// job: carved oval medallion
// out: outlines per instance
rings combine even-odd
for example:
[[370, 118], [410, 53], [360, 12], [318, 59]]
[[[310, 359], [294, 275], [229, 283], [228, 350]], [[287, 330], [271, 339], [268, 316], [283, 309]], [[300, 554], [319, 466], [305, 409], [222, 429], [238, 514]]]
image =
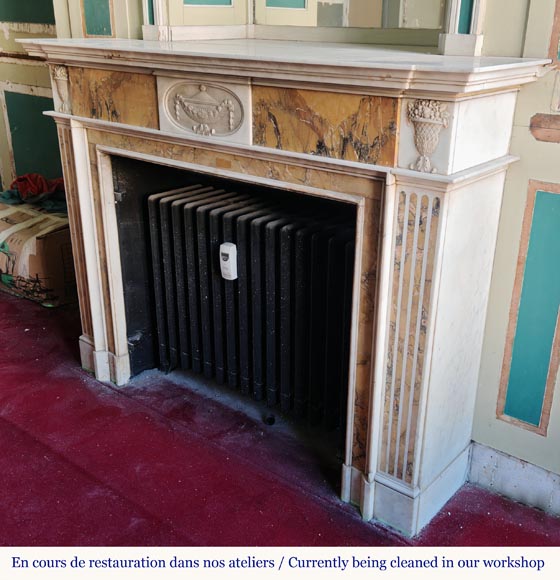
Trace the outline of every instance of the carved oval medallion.
[[212, 136], [229, 135], [236, 132], [242, 124], [244, 113], [241, 101], [232, 91], [220, 86], [194, 82], [180, 82], [170, 87], [166, 93], [164, 99], [165, 112], [171, 122], [179, 128], [199, 135]]

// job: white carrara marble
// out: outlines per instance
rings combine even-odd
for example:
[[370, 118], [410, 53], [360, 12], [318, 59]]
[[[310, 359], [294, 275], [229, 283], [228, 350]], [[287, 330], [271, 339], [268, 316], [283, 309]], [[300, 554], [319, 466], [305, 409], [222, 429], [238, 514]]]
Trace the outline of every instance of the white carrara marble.
[[[360, 45], [242, 39], [167, 42], [105, 39], [28, 39], [21, 41], [30, 54], [46, 59], [51, 66], [79, 66], [141, 72], [157, 76], [161, 128], [149, 129], [94, 119], [79, 118], [62, 109], [63, 85], [54, 118], [71, 125], [81, 213], [94, 343], [83, 346], [84, 365], [94, 368], [97, 378], [125, 383], [130, 375], [111, 165], [113, 153], [146, 161], [304, 192], [307, 186], [283, 181], [257, 164], [240, 174], [213, 165], [206, 157], [190, 162], [98, 146], [96, 164], [92, 164], [88, 128], [167, 143], [186, 143], [206, 151], [221, 151], [271, 163], [289, 163], [300, 168], [324, 168], [385, 181], [382, 248], [377, 291], [375, 379], [371, 387], [366, 462], [363, 471], [352, 464], [353, 424], [348, 420], [346, 463], [343, 472], [343, 498], [360, 504], [364, 519], [377, 518], [411, 536], [418, 532], [466, 480], [483, 335], [505, 173], [513, 158], [507, 156], [517, 88], [536, 79], [548, 60], [515, 58], [444, 56]], [[388, 95], [402, 100], [397, 167], [382, 167], [254, 146], [251, 142], [251, 84], [269, 86], [286, 86], [354, 94]], [[387, 386], [384, 375], [392, 359], [387, 339], [396, 302], [402, 302], [406, 328], [415, 328], [414, 343], [422, 367], [411, 366], [415, 396], [408, 403], [417, 415], [413, 425], [409, 413], [405, 430], [399, 414], [395, 430], [406, 433], [402, 470], [388, 466], [389, 446], [383, 447], [382, 434], [386, 420], [383, 411]], [[405, 209], [412, 197], [428, 199], [426, 226], [433, 249], [433, 267], [424, 260], [419, 213], [402, 218], [413, 223], [412, 246], [422, 269], [418, 279], [419, 292], [426, 290], [426, 309], [411, 315], [415, 285], [394, 284], [394, 257], [400, 236], [397, 215], [399, 199], [406, 198]], [[309, 193], [361, 203], [351, 191], [335, 192], [315, 188]], [[93, 180], [100, 182], [102, 210], [96, 213], [93, 195]], [[113, 324], [114, 352], [109, 352], [107, 320]], [[408, 365], [408, 357], [402, 357], [401, 394]], [[109, 301], [100, 284], [105, 275], [110, 282]], [[103, 242], [108, 260], [102, 263], [99, 257]], [[355, 366], [356, 350], [351, 351], [351, 367]], [[402, 350], [408, 353], [408, 337]], [[424, 334], [420, 351], [420, 328]]]
[[450, 157], [450, 173], [455, 173], [476, 165], [504, 156], [508, 153], [512, 129], [512, 121], [514, 113], [517, 95], [517, 91], [460, 101], [457, 105], [456, 124], [454, 134], [454, 140]]
[[[472, 426], [489, 289], [506, 166], [501, 160], [457, 175], [453, 178], [429, 174], [420, 180], [416, 171], [396, 172], [396, 184], [393, 195], [413, 193], [419, 196], [436, 196], [441, 199], [439, 226], [436, 239], [435, 262], [431, 282], [429, 313], [425, 321], [426, 337], [422, 378], [417, 387], [418, 415], [411, 481], [406, 483], [395, 473], [385, 471], [383, 458], [384, 448], [382, 439], [377, 441], [382, 459], [375, 475], [375, 486], [372, 515], [408, 535], [416, 535], [467, 479]], [[370, 471], [375, 469], [376, 457], [369, 461]], [[385, 361], [390, 355], [386, 352], [378, 355]], [[395, 245], [397, 236], [394, 230], [390, 235]], [[384, 421], [379, 414], [372, 422]], [[380, 324], [387, 325], [381, 312]], [[385, 391], [390, 386], [383, 380]]]
[[[453, 101], [438, 101], [445, 109], [448, 115], [448, 124], [439, 131], [436, 148], [430, 158], [434, 173], [450, 175], [507, 155], [511, 136], [513, 117], [518, 90], [508, 92]], [[409, 168], [416, 162], [419, 154], [415, 144], [415, 127], [408, 114], [408, 105], [416, 100], [406, 100], [401, 110], [400, 136], [398, 156], [398, 167]]]
[[486, 313], [506, 168], [461, 188], [449, 191], [444, 195], [442, 211], [445, 222], [442, 232], [440, 261], [434, 276], [438, 289], [433, 301], [429, 331], [432, 336], [432, 351], [427, 355], [430, 359], [429, 389], [424, 411], [425, 419], [422, 437], [422, 461], [418, 475], [419, 487], [427, 488], [438, 476], [464, 449], [470, 443]]
[[236, 143], [251, 144], [252, 140], [251, 103], [251, 89], [248, 82], [236, 83], [216, 77], [199, 77], [186, 75], [182, 77], [167, 77], [157, 75], [157, 83], [160, 129], [167, 132], [215, 137]]
[[240, 76], [260, 79], [323, 83], [368, 88], [383, 92], [388, 90], [398, 92], [411, 91], [434, 92], [453, 95], [498, 89], [522, 84], [534, 80], [540, 68], [550, 60], [501, 57], [466, 57], [418, 53], [370, 45], [244, 39], [164, 42], [160, 41], [109, 39], [23, 39], [22, 43], [29, 54], [73, 65], [95, 64], [113, 67], [128, 66], [143, 67], [153, 70], [184, 70], [188, 66], [194, 72]]

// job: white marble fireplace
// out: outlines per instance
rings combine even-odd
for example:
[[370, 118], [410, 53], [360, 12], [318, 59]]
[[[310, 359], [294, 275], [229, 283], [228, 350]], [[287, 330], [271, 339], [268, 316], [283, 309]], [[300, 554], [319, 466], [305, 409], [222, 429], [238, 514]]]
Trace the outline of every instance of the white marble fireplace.
[[508, 154], [517, 91], [537, 78], [547, 61], [504, 58], [447, 57], [364, 46], [249, 40], [178, 42], [77, 40], [24, 40], [28, 53], [45, 58], [51, 67], [58, 128], [64, 162], [82, 317], [81, 363], [100, 379], [124, 386], [131, 377], [111, 160], [116, 156], [353, 203], [358, 210], [345, 457], [342, 473], [342, 499], [358, 505], [365, 520], [378, 519], [409, 535], [417, 534], [466, 480], [470, 458], [471, 431], [491, 273], [505, 174], [515, 159]]

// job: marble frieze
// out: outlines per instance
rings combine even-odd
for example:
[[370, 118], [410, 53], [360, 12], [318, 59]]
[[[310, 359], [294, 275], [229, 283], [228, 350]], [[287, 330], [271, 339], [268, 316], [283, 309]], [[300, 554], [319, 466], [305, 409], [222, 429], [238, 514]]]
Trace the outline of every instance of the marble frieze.
[[68, 67], [69, 84], [73, 115], [157, 129], [159, 125], [158, 116], [156, 81], [152, 75], [127, 72], [87, 68]]
[[287, 88], [254, 86], [253, 91], [253, 144], [284, 150], [364, 163], [391, 166], [395, 164], [399, 110], [398, 98], [360, 95]]

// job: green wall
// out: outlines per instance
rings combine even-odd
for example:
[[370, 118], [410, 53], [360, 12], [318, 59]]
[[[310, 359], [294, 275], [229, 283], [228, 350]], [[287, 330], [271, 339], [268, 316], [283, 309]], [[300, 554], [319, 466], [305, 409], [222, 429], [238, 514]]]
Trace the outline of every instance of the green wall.
[[49, 98], [6, 91], [5, 98], [17, 176], [27, 173], [39, 173], [48, 178], [62, 177], [62, 172], [56, 127], [52, 118], [42, 115], [43, 111], [54, 110], [53, 100]]
[[459, 21], [458, 28], [458, 32], [462, 34], [470, 34], [472, 14], [473, 10], [474, 0], [462, 0], [460, 8]]
[[46, 24], [55, 24], [53, 4], [53, 0], [0, 0], [0, 21], [7, 22], [20, 22]]
[[96, 36], [112, 36], [111, 13], [110, 0], [83, 0], [85, 22], [87, 35]]
[[560, 253], [560, 195], [537, 190], [534, 208], [516, 329], [504, 412], [507, 415], [536, 426], [540, 423], [551, 352], [560, 302], [560, 268], [558, 264]]
[[300, 9], [305, 8], [306, 4], [306, 0], [266, 0], [266, 7], [291, 8], [296, 8]]
[[189, 5], [210, 6], [232, 6], [232, 0], [183, 0], [184, 5]]

